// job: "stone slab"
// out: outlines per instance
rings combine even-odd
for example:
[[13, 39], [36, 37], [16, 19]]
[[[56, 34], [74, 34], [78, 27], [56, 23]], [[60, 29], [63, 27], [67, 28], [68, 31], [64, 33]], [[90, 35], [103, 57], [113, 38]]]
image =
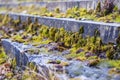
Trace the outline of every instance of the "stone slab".
[[28, 61], [29, 55], [28, 56], [25, 52], [23, 55], [22, 51], [22, 47], [20, 44], [19, 46], [17, 42], [11, 42], [11, 40], [7, 39], [3, 39], [1, 40], [2, 42], [2, 46], [3, 46], [6, 53], [9, 57], [13, 59], [14, 57], [16, 60], [16, 62], [18, 66], [24, 65], [28, 65], [26, 64], [30, 61]]
[[7, 8], [11, 7], [15, 7], [21, 5], [21, 6], [25, 6], [34, 5], [42, 7], [47, 7], [48, 9], [48, 10], [52, 11], [56, 8], [58, 8], [63, 12], [64, 12], [69, 8], [75, 7], [76, 6], [77, 7], [89, 9], [91, 8], [95, 8], [94, 1], [92, 0], [81, 0], [77, 1], [54, 1], [48, 2], [50, 1], [42, 2], [28, 2], [14, 3], [9, 3], [5, 4], [7, 3], [0, 4], [0, 7], [9, 7]]
[[[46, 17], [32, 15], [26, 14], [9, 13], [8, 13], [8, 15], [12, 18], [16, 20], [20, 16], [22, 21], [25, 22], [23, 21], [27, 21], [28, 17], [30, 17], [33, 23], [36, 18], [37, 18], [40, 24], [46, 25], [51, 27], [55, 27], [59, 28], [63, 27], [66, 28], [64, 29], [68, 31], [77, 32], [79, 30], [80, 26], [84, 26], [84, 32], [83, 36], [89, 36], [87, 35], [91, 36], [95, 35], [94, 34], [95, 29], [98, 29], [100, 33], [100, 37], [101, 37], [104, 43], [112, 42], [115, 43], [115, 41], [118, 36], [120, 32], [120, 23], [106, 23], [102, 22], [88, 21], [76, 20], [74, 19], [62, 18]], [[4, 15], [5, 14], [7, 13], [0, 13]]]

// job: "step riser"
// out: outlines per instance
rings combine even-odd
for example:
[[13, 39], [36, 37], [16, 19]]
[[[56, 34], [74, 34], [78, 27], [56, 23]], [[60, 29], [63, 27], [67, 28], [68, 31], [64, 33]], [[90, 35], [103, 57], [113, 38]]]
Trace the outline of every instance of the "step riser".
[[2, 41], [2, 45], [6, 53], [9, 57], [13, 59], [14, 57], [16, 60], [16, 62], [18, 66], [22, 66], [20, 65], [26, 66], [29, 61], [28, 58], [29, 58], [27, 54], [26, 53], [22, 53], [20, 49], [11, 42], [11, 41], [3, 39]]
[[[30, 17], [33, 23], [36, 17], [37, 18], [40, 24], [46, 25], [52, 27], [50, 26], [59, 28], [63, 27], [66, 28], [64, 29], [68, 31], [77, 32], [79, 30], [80, 26], [84, 26], [84, 32], [83, 36], [89, 36], [87, 35], [92, 36], [94, 35], [94, 30], [97, 29], [98, 29], [101, 34], [100, 37], [101, 37], [103, 42], [106, 43], [111, 42], [115, 43], [116, 42], [115, 39], [117, 38], [120, 31], [119, 28], [120, 30], [120, 24], [114, 23], [106, 23], [102, 22], [86, 21], [80, 21], [72, 19], [59, 18], [47, 17], [34, 16], [32, 15], [24, 14], [8, 13], [9, 16], [15, 20], [18, 19], [19, 15], [21, 17], [21, 21], [23, 21], [23, 22], [27, 21], [28, 17]], [[3, 15], [6, 13], [2, 13]]]

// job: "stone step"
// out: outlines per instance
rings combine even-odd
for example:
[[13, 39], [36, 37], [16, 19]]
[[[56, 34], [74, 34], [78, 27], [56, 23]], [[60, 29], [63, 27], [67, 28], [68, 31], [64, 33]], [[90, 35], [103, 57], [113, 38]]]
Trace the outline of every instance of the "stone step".
[[[46, 25], [50, 27], [55, 27], [59, 28], [64, 27], [64, 29], [68, 31], [77, 32], [79, 30], [80, 26], [83, 26], [84, 27], [84, 31], [83, 36], [85, 37], [89, 35], [89, 36], [93, 36], [94, 34], [94, 32], [97, 28], [100, 33], [100, 37], [101, 37], [103, 42], [106, 43], [111, 42], [116, 43], [116, 38], [118, 37], [120, 30], [120, 23], [110, 23], [98, 22], [92, 21], [82, 20], [78, 20], [66, 18], [61, 18], [47, 17], [32, 15], [27, 14], [13, 13], [7, 13], [8, 15], [15, 20], [19, 18], [20, 17], [22, 22], [23, 22], [27, 21], [28, 17], [31, 18], [32, 22], [36, 21], [34, 20], [37, 19], [40, 24]], [[0, 13], [1, 14], [5, 15], [6, 13], [2, 12], [4, 13]]]

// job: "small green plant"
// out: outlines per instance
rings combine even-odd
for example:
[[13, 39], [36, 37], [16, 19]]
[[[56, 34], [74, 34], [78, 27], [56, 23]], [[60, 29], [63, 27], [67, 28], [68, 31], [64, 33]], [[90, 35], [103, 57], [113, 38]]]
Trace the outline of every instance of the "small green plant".
[[60, 9], [58, 8], [56, 8], [55, 11], [56, 13], [60, 13]]
[[16, 68], [17, 64], [16, 63], [16, 59], [14, 57], [11, 61], [11, 66], [14, 70]]
[[107, 58], [110, 59], [114, 59], [114, 54], [115, 52], [113, 48], [111, 46], [108, 51], [106, 53]]
[[6, 14], [3, 19], [2, 21], [2, 25], [7, 25], [8, 23], [9, 21], [10, 23], [10, 19], [8, 14]]
[[7, 59], [7, 56], [4, 51], [2, 47], [0, 47], [0, 64], [5, 63]]
[[34, 64], [36, 63], [30, 62], [28, 65], [29, 68], [34, 71], [37, 71], [37, 66]]
[[115, 6], [113, 10], [114, 12], [118, 12], [119, 11], [118, 6]]
[[83, 34], [84, 32], [84, 27], [82, 25], [79, 30], [79, 34]]
[[52, 40], [54, 40], [55, 32], [56, 34], [56, 29], [53, 27], [52, 26], [49, 30], [49, 38]]
[[99, 1], [96, 8], [96, 13], [100, 13], [101, 11], [101, 2]]

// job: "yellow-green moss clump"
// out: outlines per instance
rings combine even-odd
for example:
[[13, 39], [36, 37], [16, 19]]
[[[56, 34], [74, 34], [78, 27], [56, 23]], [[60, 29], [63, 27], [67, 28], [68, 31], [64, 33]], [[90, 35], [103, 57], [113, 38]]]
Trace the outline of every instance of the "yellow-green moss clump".
[[6, 62], [7, 58], [7, 56], [4, 51], [2, 47], [0, 47], [0, 64], [2, 64]]

